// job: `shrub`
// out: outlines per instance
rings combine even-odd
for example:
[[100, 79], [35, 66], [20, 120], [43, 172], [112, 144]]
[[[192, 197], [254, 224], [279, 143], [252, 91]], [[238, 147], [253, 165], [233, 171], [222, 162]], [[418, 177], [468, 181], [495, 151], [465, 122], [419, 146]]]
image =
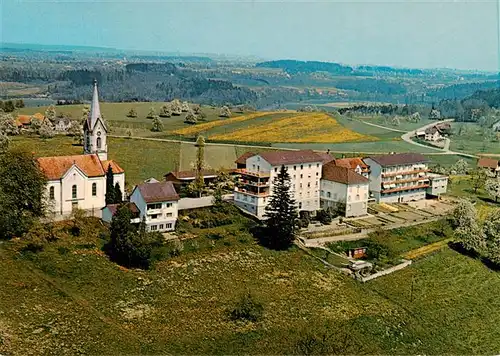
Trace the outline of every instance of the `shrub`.
[[255, 322], [262, 318], [264, 308], [262, 304], [254, 299], [254, 298], [249, 292], [242, 296], [241, 296], [235, 305], [230, 311], [230, 316], [232, 320], [239, 320]]
[[326, 225], [331, 223], [332, 221], [332, 215], [330, 211], [328, 210], [320, 210], [318, 211], [317, 212], [316, 219], [323, 224], [325, 224]]

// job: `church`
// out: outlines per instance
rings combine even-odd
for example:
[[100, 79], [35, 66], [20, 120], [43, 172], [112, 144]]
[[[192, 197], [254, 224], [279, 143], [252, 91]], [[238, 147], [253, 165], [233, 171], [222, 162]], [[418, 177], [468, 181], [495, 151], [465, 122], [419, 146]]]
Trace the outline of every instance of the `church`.
[[118, 184], [123, 195], [125, 191], [125, 172], [116, 162], [107, 159], [107, 127], [101, 115], [98, 96], [97, 83], [94, 79], [93, 88], [93, 94], [91, 106], [88, 116], [83, 125], [84, 135], [84, 148], [83, 155], [42, 157], [38, 159], [40, 168], [47, 178], [46, 196], [48, 201], [48, 209], [54, 216], [68, 216], [76, 209], [82, 209], [95, 216], [100, 217], [101, 209], [105, 207], [106, 183], [106, 172], [110, 166], [113, 172], [113, 184]]

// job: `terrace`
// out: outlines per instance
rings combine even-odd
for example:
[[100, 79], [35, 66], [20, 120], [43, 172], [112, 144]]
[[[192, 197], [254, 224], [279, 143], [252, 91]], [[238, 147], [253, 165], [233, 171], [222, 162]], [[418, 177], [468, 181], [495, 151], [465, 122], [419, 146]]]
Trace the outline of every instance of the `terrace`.
[[384, 189], [380, 192], [383, 194], [391, 193], [395, 192], [406, 191], [406, 190], [423, 189], [427, 188], [431, 185], [427, 184], [420, 184], [422, 185], [417, 185], [401, 187], [397, 188], [388, 189]]
[[422, 169], [418, 169], [403, 171], [398, 171], [394, 172], [382, 173], [382, 177], [384, 178], [389, 177], [400, 176], [413, 174], [424, 173], [430, 172], [430, 169], [426, 168], [420, 168]]

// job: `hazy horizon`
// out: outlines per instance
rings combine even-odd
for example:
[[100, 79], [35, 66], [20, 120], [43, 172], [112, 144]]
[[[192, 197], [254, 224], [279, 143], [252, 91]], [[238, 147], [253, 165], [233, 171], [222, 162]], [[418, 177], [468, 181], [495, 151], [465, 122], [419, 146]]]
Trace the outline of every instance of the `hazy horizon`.
[[134, 51], [145, 51], [187, 54], [207, 54], [277, 59], [317, 60], [355, 65], [381, 65], [416, 68], [450, 68], [471, 70], [498, 71], [498, 9], [496, 1], [441, 2], [437, 3], [410, 1], [404, 2], [388, 1], [381, 3], [372, 0], [344, 2], [309, 2], [286, 1], [271, 2], [227, 0], [223, 1], [106, 2], [84, 1], [71, 1], [31, 2], [4, 0], [0, 8], [1, 21], [0, 38], [2, 42], [46, 45], [102, 47]]

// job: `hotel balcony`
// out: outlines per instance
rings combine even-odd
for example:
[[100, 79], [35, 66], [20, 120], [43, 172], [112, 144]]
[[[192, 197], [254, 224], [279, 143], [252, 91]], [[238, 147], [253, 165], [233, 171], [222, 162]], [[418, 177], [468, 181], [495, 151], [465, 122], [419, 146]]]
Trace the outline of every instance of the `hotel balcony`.
[[237, 169], [236, 168], [235, 173], [239, 174], [243, 177], [244, 176], [259, 178], [270, 178], [270, 172], [257, 172], [249, 171], [246, 169]]
[[430, 172], [430, 169], [426, 168], [420, 168], [422, 169], [409, 170], [392, 172], [382, 173], [382, 178], [390, 177], [401, 176], [412, 174], [425, 173]]
[[399, 184], [406, 183], [424, 181], [422, 182], [429, 181], [429, 178], [425, 176], [421, 176], [423, 177], [411, 178], [405, 179], [387, 180], [382, 181], [383, 186], [384, 185], [393, 184]]
[[270, 196], [270, 194], [269, 189], [262, 190], [258, 188], [257, 189], [253, 189], [249, 188], [249, 189], [239, 187], [235, 187], [235, 193], [239, 193], [252, 196], [259, 197], [266, 197]]
[[419, 185], [407, 186], [390, 188], [388, 189], [382, 189], [381, 192], [383, 194], [392, 193], [396, 192], [413, 190], [418, 189], [424, 189], [430, 187], [430, 185], [428, 184], [421, 184]]

